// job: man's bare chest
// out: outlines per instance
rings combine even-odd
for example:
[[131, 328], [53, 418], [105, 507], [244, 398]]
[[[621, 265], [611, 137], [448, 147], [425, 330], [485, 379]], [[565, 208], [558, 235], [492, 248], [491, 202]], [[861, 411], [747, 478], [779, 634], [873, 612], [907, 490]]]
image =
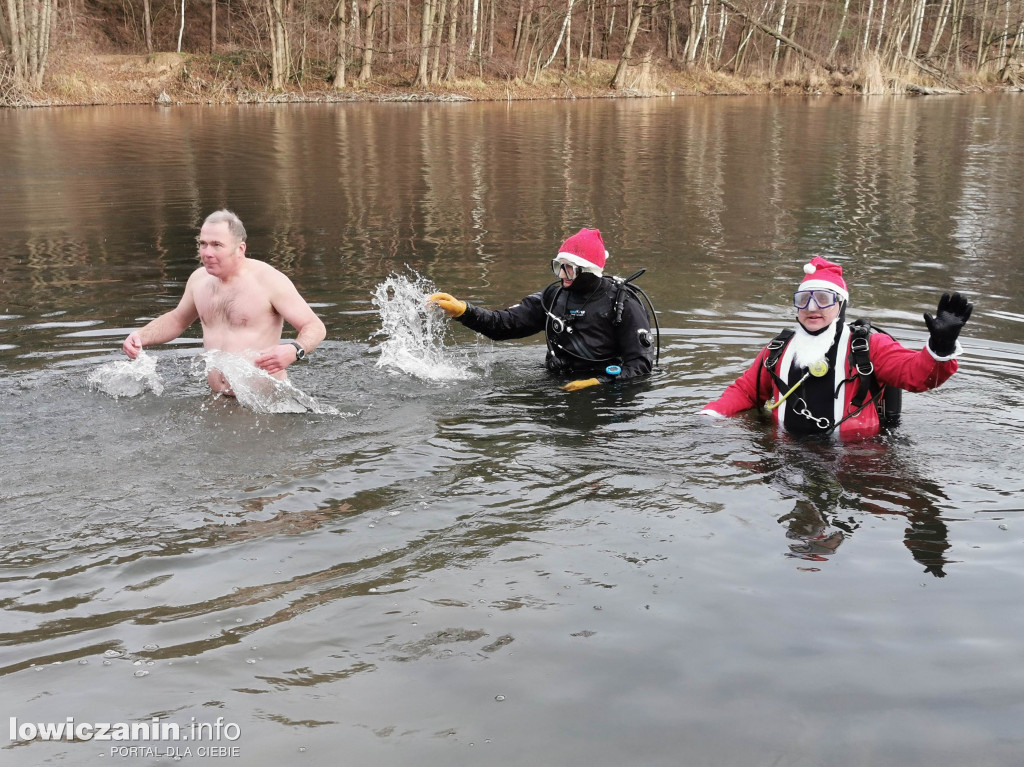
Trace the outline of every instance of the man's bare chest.
[[205, 326], [224, 326], [232, 328], [259, 327], [275, 320], [275, 313], [267, 296], [253, 282], [248, 281], [235, 285], [225, 285], [214, 281], [201, 287], [196, 296], [196, 307], [201, 320]]

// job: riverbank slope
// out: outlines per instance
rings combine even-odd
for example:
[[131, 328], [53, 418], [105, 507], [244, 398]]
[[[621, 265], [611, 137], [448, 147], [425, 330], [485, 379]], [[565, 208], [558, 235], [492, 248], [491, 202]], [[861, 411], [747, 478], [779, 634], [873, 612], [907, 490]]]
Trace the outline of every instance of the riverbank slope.
[[432, 101], [511, 100], [755, 94], [858, 95], [959, 93], [998, 90], [999, 86], [979, 80], [941, 81], [922, 71], [891, 74], [865, 70], [830, 74], [812, 66], [795, 70], [784, 77], [742, 76], [696, 68], [684, 69], [666, 61], [631, 68], [624, 88], [613, 89], [610, 85], [617, 62], [592, 60], [586, 68], [574, 71], [544, 70], [535, 78], [510, 78], [498, 81], [467, 77], [422, 88], [413, 87], [405, 75], [382, 72], [367, 82], [351, 79], [343, 89], [335, 89], [327, 79], [310, 78], [278, 91], [268, 88], [258, 67], [240, 53], [215, 54], [156, 53], [147, 55], [102, 54], [75, 51], [52, 62], [42, 89], [35, 91], [10, 91], [0, 94], [0, 106], [19, 107], [149, 104], [213, 104], [378, 101]]

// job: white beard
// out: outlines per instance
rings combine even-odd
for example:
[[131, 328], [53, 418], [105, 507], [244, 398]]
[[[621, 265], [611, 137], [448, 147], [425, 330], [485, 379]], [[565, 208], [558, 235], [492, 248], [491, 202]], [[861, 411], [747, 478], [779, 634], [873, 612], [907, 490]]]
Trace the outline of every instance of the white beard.
[[817, 335], [811, 335], [798, 322], [795, 329], [795, 334], [790, 343], [794, 354], [793, 358], [794, 362], [798, 367], [805, 368], [820, 360], [824, 360], [835, 339], [836, 331], [836, 326], [839, 321], [838, 316], [827, 328]]

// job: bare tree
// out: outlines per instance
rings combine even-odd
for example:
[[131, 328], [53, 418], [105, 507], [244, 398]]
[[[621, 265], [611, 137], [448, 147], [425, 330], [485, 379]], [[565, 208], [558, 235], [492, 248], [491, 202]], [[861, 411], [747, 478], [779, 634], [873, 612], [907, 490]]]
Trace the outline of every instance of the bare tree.
[[0, 36], [11, 57], [15, 82], [19, 85], [38, 88], [42, 86], [48, 59], [50, 39], [53, 22], [53, 0], [6, 0], [5, 8], [0, 13]]
[[677, 24], [675, 13], [675, 0], [668, 0], [668, 7], [667, 11], [668, 17], [666, 34], [666, 56], [669, 61], [675, 61], [679, 55], [678, 33]]
[[147, 51], [150, 54], [154, 52], [152, 28], [152, 13], [151, 0], [143, 0], [143, 21], [144, 35]]
[[443, 37], [444, 27], [448, 4], [448, 0], [437, 0], [440, 4], [437, 14], [437, 18], [436, 27], [437, 27], [436, 40], [432, 47], [433, 58], [430, 79], [431, 83], [436, 84], [440, 82], [440, 72], [441, 38]]
[[629, 24], [623, 50], [610, 85], [611, 88], [620, 89], [625, 85], [625, 80], [629, 62], [632, 57], [632, 51], [640, 25], [644, 9], [650, 7], [641, 0], [637, 0], [636, 6]]
[[428, 70], [433, 31], [434, 6], [437, 0], [423, 0], [421, 19], [420, 56], [418, 73], [413, 85], [417, 87], [425, 87], [428, 83]]
[[687, 40], [685, 58], [687, 64], [693, 65], [696, 60], [698, 49], [703, 35], [707, 27], [710, 0], [691, 0], [688, 11], [690, 30]]
[[177, 52], [181, 54], [182, 43], [185, 26], [185, 0], [181, 0], [180, 5], [181, 12], [180, 17], [180, 23], [177, 44]]
[[[841, 41], [849, 13], [849, 0], [844, 0], [843, 9], [839, 24], [834, 41], [826, 59], [830, 61], [834, 60], [839, 44]], [[924, 0], [920, 0], [923, 6]]]
[[265, 0], [268, 17], [270, 42], [271, 87], [276, 90], [282, 90], [290, 75], [290, 56], [288, 30], [285, 17], [286, 7], [285, 0]]
[[476, 48], [478, 29], [478, 23], [480, 0], [471, 0], [472, 6], [470, 34], [469, 57], [473, 56]]
[[364, 15], [363, 50], [362, 63], [359, 78], [360, 81], [369, 81], [372, 77], [372, 66], [374, 49], [375, 19], [377, 15], [377, 11], [380, 6], [377, 0], [369, 0], [367, 9]]
[[346, 88], [348, 44], [347, 35], [348, 25], [345, 16], [345, 0], [338, 0], [333, 16], [337, 21], [337, 52], [335, 62], [335, 72], [332, 82], [333, 89], [340, 90]]
[[456, 60], [455, 56], [459, 0], [451, 0], [452, 6], [449, 25], [449, 30], [447, 48], [447, 60], [444, 80], [449, 81], [453, 80], [455, 76], [455, 68]]
[[[571, 16], [575, 2], [575, 0], [568, 0], [567, 5], [567, 9], [558, 36], [551, 54], [542, 68], [546, 68], [551, 64], [558, 52], [566, 35], [566, 32], [570, 22]], [[566, 45], [568, 47], [568, 41]]]

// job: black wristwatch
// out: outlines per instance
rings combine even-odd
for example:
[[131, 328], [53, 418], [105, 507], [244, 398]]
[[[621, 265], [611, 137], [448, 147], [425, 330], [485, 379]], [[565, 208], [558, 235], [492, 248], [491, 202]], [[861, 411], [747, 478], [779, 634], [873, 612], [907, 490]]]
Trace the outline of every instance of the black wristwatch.
[[290, 340], [285, 343], [295, 346], [296, 352], [296, 360], [300, 361], [306, 358], [307, 354], [304, 348], [296, 340]]

